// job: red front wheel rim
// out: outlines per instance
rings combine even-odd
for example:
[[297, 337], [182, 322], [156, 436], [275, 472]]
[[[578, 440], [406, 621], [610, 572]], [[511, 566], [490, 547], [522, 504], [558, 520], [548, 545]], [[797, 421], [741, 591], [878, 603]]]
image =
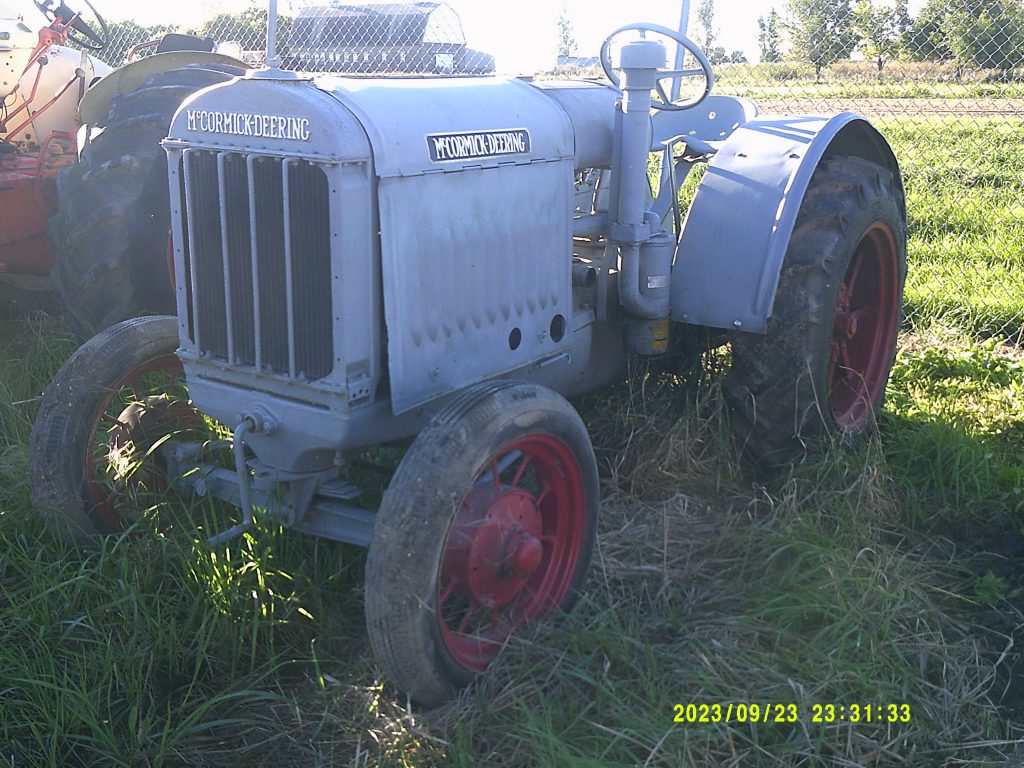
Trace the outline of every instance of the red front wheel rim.
[[871, 420], [884, 391], [895, 345], [899, 319], [900, 252], [893, 229], [885, 221], [877, 221], [866, 230], [852, 256], [839, 290], [832, 323], [828, 375], [828, 400], [835, 422], [843, 428], [859, 430]]
[[436, 596], [437, 615], [441, 636], [449, 653], [462, 667], [481, 672], [493, 659], [511, 634], [526, 624], [564, 604], [574, 584], [583, 547], [587, 503], [581, 471], [572, 450], [555, 436], [536, 434], [517, 439], [492, 455], [457, 511], [442, 552]]

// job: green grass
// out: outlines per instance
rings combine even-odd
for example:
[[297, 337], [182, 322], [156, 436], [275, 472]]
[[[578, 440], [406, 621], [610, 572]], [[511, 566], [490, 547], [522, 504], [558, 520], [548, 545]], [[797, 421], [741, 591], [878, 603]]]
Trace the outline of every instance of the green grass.
[[[362, 625], [362, 551], [264, 527], [233, 545], [210, 552], [202, 544], [216, 510], [167, 499], [130, 530], [81, 551], [60, 543], [42, 525], [27, 501], [25, 447], [35, 396], [72, 345], [56, 323], [12, 321], [0, 327], [0, 386], [4, 387], [3, 478], [0, 524], [0, 765], [373, 765], [620, 766], [741, 765], [936, 764], [945, 759], [994, 759], [1014, 751], [1019, 699], [998, 705], [1011, 661], [999, 658], [1021, 617], [1013, 602], [1021, 575], [990, 547], [1008, 530], [1019, 538], [1021, 461], [1011, 437], [1021, 432], [1019, 354], [994, 342], [978, 345], [963, 335], [905, 338], [878, 442], [851, 453], [834, 452], [767, 482], [736, 459], [714, 373], [681, 378], [652, 374], [580, 402], [603, 467], [604, 502], [598, 549], [585, 596], [574, 613], [515, 639], [495, 666], [455, 702], [434, 712], [420, 712], [378, 679]], [[796, 703], [800, 723], [694, 725], [672, 722], [675, 703]], [[910, 724], [811, 724], [813, 704], [905, 703], [913, 707]]]
[[899, 158], [906, 186], [910, 233], [906, 313], [920, 328], [936, 321], [969, 330], [979, 337], [1000, 334], [1019, 341], [1024, 316], [1024, 121], [1003, 119], [907, 118], [877, 121]]
[[[39, 392], [75, 345], [57, 320], [0, 320], [0, 766], [370, 766], [773, 766], [1014, 764], [1022, 758], [1024, 705], [1018, 634], [1024, 558], [1024, 407], [1024, 356], [1016, 346], [1024, 319], [1020, 217], [1024, 133], [997, 122], [952, 123], [908, 119], [882, 124], [904, 167], [911, 221], [908, 317], [876, 443], [820, 456], [784, 476], [764, 477], [738, 460], [717, 385], [726, 356], [709, 357], [711, 373], [684, 377], [651, 374], [579, 402], [602, 466], [603, 504], [597, 552], [584, 597], [574, 613], [514, 639], [496, 664], [450, 706], [423, 713], [379, 679], [363, 627], [362, 551], [261, 525], [251, 535], [211, 553], [201, 544], [210, 531], [227, 525], [223, 509], [165, 498], [125, 533], [80, 550], [63, 544], [45, 528], [27, 500], [27, 442]], [[797, 704], [799, 723], [676, 724], [673, 706], [690, 703]], [[813, 704], [905, 704], [913, 709], [910, 723], [811, 723]]]

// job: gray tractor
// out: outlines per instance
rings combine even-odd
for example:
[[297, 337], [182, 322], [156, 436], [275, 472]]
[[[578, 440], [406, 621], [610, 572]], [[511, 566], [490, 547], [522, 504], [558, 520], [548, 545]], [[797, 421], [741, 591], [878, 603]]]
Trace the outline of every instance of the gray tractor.
[[[681, 34], [649, 24], [615, 31], [600, 51], [610, 82], [527, 82], [497, 77], [309, 78], [270, 68], [201, 91], [181, 105], [166, 139], [178, 315], [128, 320], [91, 339], [71, 357], [44, 393], [30, 443], [33, 502], [54, 528], [70, 537], [121, 530], [156, 495], [172, 491], [179, 504], [212, 496], [241, 519], [209, 540], [211, 546], [250, 531], [255, 515], [307, 534], [369, 547], [364, 590], [369, 638], [385, 676], [424, 705], [443, 701], [485, 668], [518, 628], [575, 602], [590, 563], [599, 503], [598, 469], [585, 425], [567, 399], [624, 380], [631, 357], [653, 358], [685, 346], [732, 344], [727, 388], [739, 437], [754, 457], [769, 464], [790, 461], [822, 438], [866, 435], [874, 426], [894, 356], [905, 273], [906, 213], [898, 164], [884, 138], [859, 115], [763, 117], [744, 99], [710, 95], [713, 71], [698, 47]], [[383, 444], [409, 445], [375, 512], [359, 506], [359, 454]], [[707, 165], [685, 217], [679, 209], [679, 185], [697, 164]], [[666, 44], [682, 46], [691, 65], [669, 67]], [[690, 98], [678, 98], [677, 79], [693, 87]]]

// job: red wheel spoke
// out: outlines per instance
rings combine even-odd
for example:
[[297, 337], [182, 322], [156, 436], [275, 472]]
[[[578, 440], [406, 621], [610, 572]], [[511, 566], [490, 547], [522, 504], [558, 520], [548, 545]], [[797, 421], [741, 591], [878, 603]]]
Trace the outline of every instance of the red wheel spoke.
[[536, 498], [536, 503], [538, 507], [543, 503], [545, 499], [552, 491], [551, 484], [546, 482]]
[[497, 457], [491, 459], [490, 469], [492, 476], [492, 482], [495, 490], [499, 490], [501, 486], [500, 476]]
[[850, 318], [858, 322], [869, 318], [874, 314], [875, 310], [873, 307], [867, 305], [854, 310], [852, 310], [848, 313]]
[[836, 304], [836, 314], [844, 313], [848, 310], [851, 294], [848, 284], [844, 282], [840, 286], [837, 297]]
[[442, 592], [438, 599], [438, 609], [440, 610], [454, 591], [459, 582], [453, 578], [449, 583], [448, 587]]
[[478, 607], [478, 603], [474, 602], [471, 602], [466, 612], [462, 618], [456, 630], [460, 634], [465, 634], [467, 629], [469, 628], [470, 622]]
[[512, 486], [518, 486], [526, 470], [532, 461], [532, 457], [523, 453], [523, 457], [511, 483]]
[[844, 342], [839, 344], [839, 356], [840, 358], [836, 367], [836, 383], [845, 382], [847, 386], [853, 389], [859, 384], [861, 377], [860, 372], [854, 367], [853, 362], [850, 357], [850, 346]]
[[838, 342], [839, 359], [838, 366], [847, 372], [842, 375], [845, 379], [849, 374], [849, 373], [853, 368], [850, 356], [848, 344], [844, 341]]

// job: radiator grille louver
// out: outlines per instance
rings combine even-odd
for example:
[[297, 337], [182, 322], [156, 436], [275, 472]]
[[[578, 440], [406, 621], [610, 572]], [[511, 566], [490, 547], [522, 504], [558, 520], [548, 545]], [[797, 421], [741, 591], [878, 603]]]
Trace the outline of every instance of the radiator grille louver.
[[334, 366], [330, 252], [329, 183], [323, 168], [305, 161], [228, 152], [186, 150], [180, 162], [187, 310], [189, 336], [201, 354], [237, 365], [252, 366], [294, 378], [320, 379], [328, 375]]

